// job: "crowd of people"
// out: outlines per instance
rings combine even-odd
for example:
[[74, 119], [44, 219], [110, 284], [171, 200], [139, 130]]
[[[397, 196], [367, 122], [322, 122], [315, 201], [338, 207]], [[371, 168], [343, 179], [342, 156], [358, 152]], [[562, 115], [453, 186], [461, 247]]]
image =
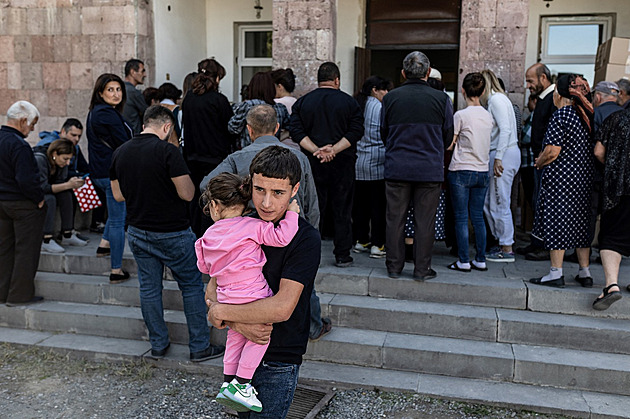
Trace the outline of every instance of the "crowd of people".
[[[96, 256], [111, 256], [110, 284], [127, 281], [131, 275], [121, 268], [126, 238], [138, 266], [141, 307], [151, 344], [150, 357], [161, 359], [171, 347], [162, 307], [163, 267], [169, 267], [181, 290], [189, 334], [190, 359], [196, 362], [220, 356], [225, 348], [210, 344], [206, 316], [216, 328], [230, 327], [224, 366], [225, 379], [216, 401], [236, 409], [243, 418], [262, 411], [269, 417], [283, 417], [290, 404], [307, 341], [320, 339], [332, 329], [331, 319], [323, 318], [313, 283], [320, 261], [320, 234], [332, 237], [335, 266], [342, 268], [354, 265], [352, 253], [367, 253], [372, 258], [384, 258], [389, 277], [400, 278], [407, 260], [413, 262], [413, 279], [423, 281], [437, 277], [431, 259], [435, 240], [445, 238], [457, 260], [447, 268], [463, 273], [488, 270], [487, 262], [510, 263], [518, 252], [533, 260], [550, 260], [550, 273], [529, 282], [545, 286], [564, 287], [563, 259], [570, 258], [580, 264], [575, 281], [585, 288], [594, 285], [589, 266], [597, 219], [601, 215], [599, 245], [607, 285], [592, 307], [602, 311], [622, 297], [617, 281], [621, 256], [630, 256], [630, 112], [630, 81], [602, 81], [592, 88], [581, 74], [563, 74], [554, 81], [547, 66], [537, 62], [524, 75], [530, 93], [524, 122], [519, 107], [511, 102], [502, 80], [489, 69], [466, 74], [460, 89], [466, 105], [458, 112], [427, 56], [418, 50], [407, 55], [402, 64], [403, 85], [394, 89], [391, 80], [371, 75], [353, 97], [340, 90], [340, 70], [333, 62], [322, 63], [317, 72], [318, 87], [298, 99], [292, 96], [297, 79], [290, 68], [256, 73], [246, 88], [242, 102], [231, 104], [218, 89], [226, 69], [213, 58], [202, 60], [179, 89], [171, 82], [139, 91], [147, 72], [142, 60], [127, 61], [124, 79], [109, 73], [97, 77], [85, 126], [89, 155], [87, 160], [78, 145], [84, 126], [75, 118], [68, 119], [59, 131], [40, 133], [41, 140], [32, 150], [24, 140], [35, 127], [40, 114], [30, 102], [18, 101], [7, 110], [7, 122], [0, 130], [0, 262], [5, 268], [0, 277], [0, 303], [12, 305], [40, 302], [32, 284], [41, 251], [61, 254], [67, 246], [86, 246], [88, 238], [73, 229], [77, 204], [72, 192], [89, 180], [105, 205], [92, 215], [95, 230], [104, 222]], [[516, 249], [511, 195], [518, 178], [535, 217], [529, 246]], [[470, 222], [474, 233], [474, 257], [470, 258]], [[54, 233], [57, 209], [61, 216], [61, 231]], [[202, 272], [212, 277], [204, 294]]]

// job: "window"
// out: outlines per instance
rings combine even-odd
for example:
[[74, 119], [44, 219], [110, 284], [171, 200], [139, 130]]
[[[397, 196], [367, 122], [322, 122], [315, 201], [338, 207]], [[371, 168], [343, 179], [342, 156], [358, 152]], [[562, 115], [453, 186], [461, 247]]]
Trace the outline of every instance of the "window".
[[235, 95], [234, 100], [238, 102], [242, 100], [240, 93], [243, 86], [248, 84], [253, 75], [257, 72], [270, 70], [272, 66], [272, 28], [271, 24], [257, 25], [248, 25], [244, 24], [239, 26], [238, 31], [238, 53], [236, 59], [238, 70], [238, 77], [236, 78]]
[[614, 28], [614, 15], [592, 15], [590, 16], [567, 16], [541, 17], [540, 60], [548, 66], [553, 74], [572, 72], [584, 75], [586, 79], [592, 82], [594, 77], [594, 65], [598, 46], [613, 36]]

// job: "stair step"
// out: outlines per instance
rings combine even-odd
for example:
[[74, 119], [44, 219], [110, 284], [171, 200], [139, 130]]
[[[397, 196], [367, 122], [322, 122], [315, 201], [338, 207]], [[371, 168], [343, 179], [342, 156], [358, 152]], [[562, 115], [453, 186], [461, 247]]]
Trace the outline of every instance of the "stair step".
[[[320, 362], [307, 360], [300, 368], [300, 383], [323, 383], [340, 387], [360, 386], [367, 389], [376, 388], [384, 390], [409, 391], [432, 397], [501, 406], [532, 411], [547, 414], [558, 414], [586, 418], [630, 418], [630, 397], [626, 396], [571, 389], [563, 389], [505, 382], [452, 377]], [[144, 341], [97, 337], [89, 335], [50, 333], [0, 327], [0, 342], [37, 346], [71, 353], [76, 356], [91, 359], [118, 361], [138, 360], [148, 352], [150, 345]], [[173, 344], [164, 359], [157, 361], [145, 358], [149, 362], [158, 367], [184, 369], [191, 372], [221, 375], [222, 358], [194, 364], [189, 361], [187, 347], [183, 345]]]
[[536, 346], [412, 335], [388, 332], [351, 329], [338, 327], [318, 342], [310, 343], [306, 356], [312, 360], [380, 368], [411, 371], [427, 374], [435, 374], [470, 378], [520, 382], [524, 383], [587, 390], [595, 390], [608, 393], [630, 395], [630, 355], [625, 355]]

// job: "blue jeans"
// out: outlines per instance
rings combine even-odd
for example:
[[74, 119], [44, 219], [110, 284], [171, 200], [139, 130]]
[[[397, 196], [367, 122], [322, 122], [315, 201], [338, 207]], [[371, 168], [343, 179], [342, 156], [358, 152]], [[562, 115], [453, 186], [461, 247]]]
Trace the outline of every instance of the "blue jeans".
[[458, 249], [458, 256], [461, 263], [469, 263], [469, 243], [468, 214], [470, 214], [471, 221], [475, 234], [476, 255], [475, 260], [479, 262], [485, 262], [486, 234], [486, 229], [483, 216], [484, 203], [490, 180], [489, 172], [463, 171], [448, 171], [448, 177], [449, 187], [451, 194], [453, 208], [455, 221], [455, 227]]
[[299, 365], [277, 362], [267, 362], [263, 361], [256, 370], [252, 380], [252, 384], [258, 392], [258, 399], [262, 402], [263, 410], [259, 413], [251, 412], [239, 413], [239, 418], [244, 419], [264, 418], [273, 419], [285, 419], [292, 402], [299, 375]]
[[109, 178], [101, 178], [97, 179], [92, 179], [93, 184], [106, 192], [106, 198], [108, 217], [103, 235], [103, 239], [109, 241], [111, 250], [111, 269], [118, 269], [122, 267], [122, 262], [125, 240], [125, 234], [126, 206], [125, 202], [118, 202], [114, 199]]
[[204, 288], [201, 274], [197, 268], [195, 251], [194, 246], [196, 238], [190, 228], [184, 231], [161, 233], [142, 230], [129, 225], [128, 232], [129, 244], [137, 264], [140, 289], [141, 311], [149, 333], [151, 345], [154, 350], [164, 349], [169, 343], [168, 331], [164, 320], [162, 296], [162, 282], [164, 265], [170, 268], [182, 294], [184, 311], [187, 323], [189, 336], [189, 348], [191, 353], [203, 351], [209, 347], [210, 334], [206, 316], [206, 305], [204, 299]]

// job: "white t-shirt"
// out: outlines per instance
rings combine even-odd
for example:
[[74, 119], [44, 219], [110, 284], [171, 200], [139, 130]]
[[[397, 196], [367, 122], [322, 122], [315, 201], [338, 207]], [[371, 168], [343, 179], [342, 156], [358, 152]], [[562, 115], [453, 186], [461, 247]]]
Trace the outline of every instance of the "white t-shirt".
[[471, 171], [484, 172], [488, 171], [489, 156], [491, 136], [493, 125], [493, 119], [491, 114], [481, 106], [470, 106], [462, 110], [456, 112], [454, 116], [454, 134], [458, 136], [457, 142], [454, 148], [452, 159], [449, 166], [449, 171], [454, 171], [467, 170]]

